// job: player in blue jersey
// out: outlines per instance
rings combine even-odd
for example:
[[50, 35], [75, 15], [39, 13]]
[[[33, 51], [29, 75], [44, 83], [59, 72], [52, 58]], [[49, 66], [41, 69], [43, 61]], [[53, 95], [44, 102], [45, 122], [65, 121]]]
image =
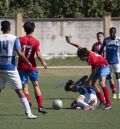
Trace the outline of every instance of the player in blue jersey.
[[97, 98], [95, 90], [90, 86], [84, 87], [83, 83], [86, 81], [84, 81], [79, 83], [75, 83], [73, 80], [69, 80], [66, 84], [65, 87], [65, 91], [79, 92], [80, 94], [80, 96], [79, 96], [72, 102], [71, 107], [73, 109], [77, 109], [90, 110], [94, 110], [94, 109], [97, 104]]
[[34, 115], [33, 115], [30, 108], [29, 104], [22, 90], [22, 86], [20, 78], [16, 67], [16, 63], [15, 59], [16, 57], [16, 52], [18, 56], [23, 59], [24, 63], [25, 61], [30, 68], [31, 66], [31, 64], [26, 57], [22, 54], [21, 50], [20, 41], [19, 43], [19, 38], [15, 36], [10, 34], [10, 22], [8, 21], [2, 21], [1, 24], [1, 30], [3, 33], [4, 34], [0, 35], [0, 89], [1, 91], [4, 87], [5, 89], [5, 85], [8, 81], [11, 86], [11, 88], [15, 90], [18, 95], [23, 106], [28, 119], [34, 119], [38, 117]]
[[101, 54], [105, 46], [106, 48], [106, 58], [110, 66], [110, 70], [115, 73], [116, 78], [118, 85], [117, 83], [117, 87], [116, 91], [118, 99], [120, 99], [120, 37], [117, 37], [116, 34], [116, 29], [115, 27], [111, 27], [109, 32], [110, 34], [110, 36], [104, 39], [103, 44], [99, 52], [99, 54]]

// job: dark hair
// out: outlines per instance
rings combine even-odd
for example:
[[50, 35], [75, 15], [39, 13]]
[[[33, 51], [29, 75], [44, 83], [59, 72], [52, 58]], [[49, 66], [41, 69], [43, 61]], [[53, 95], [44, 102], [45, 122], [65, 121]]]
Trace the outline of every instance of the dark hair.
[[10, 30], [10, 22], [6, 20], [5, 20], [1, 22], [1, 31], [6, 32], [6, 31]]
[[25, 31], [27, 34], [32, 34], [30, 33], [34, 32], [35, 25], [34, 22], [30, 21], [28, 21], [24, 23], [23, 27]]
[[99, 32], [96, 34], [97, 38], [100, 34], [104, 36], [104, 33], [103, 32]]
[[77, 54], [78, 57], [83, 58], [81, 57], [86, 57], [89, 51], [88, 52], [87, 48], [80, 48], [82, 49], [78, 49]]
[[69, 80], [66, 84], [64, 88], [66, 92], [67, 91], [70, 91], [70, 86], [74, 84], [74, 81], [73, 80]]
[[116, 33], [116, 28], [115, 27], [111, 27], [110, 29], [110, 33], [112, 30], [115, 30]]

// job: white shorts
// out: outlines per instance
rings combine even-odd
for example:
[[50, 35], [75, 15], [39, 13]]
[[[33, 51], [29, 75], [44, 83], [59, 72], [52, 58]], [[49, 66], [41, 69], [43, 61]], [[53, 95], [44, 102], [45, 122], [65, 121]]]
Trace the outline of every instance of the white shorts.
[[8, 85], [9, 83], [10, 85], [14, 90], [21, 89], [22, 89], [22, 85], [19, 74], [17, 70], [14, 71], [0, 72], [0, 89], [6, 88], [5, 87], [5, 85], [8, 81]]
[[110, 71], [116, 73], [120, 73], [120, 64], [112, 64], [114, 65], [110, 65]]
[[83, 95], [79, 95], [84, 99], [85, 102], [89, 104], [90, 103], [92, 103], [90, 102], [94, 100], [95, 101], [93, 105], [96, 106], [97, 104], [97, 96], [95, 94], [91, 94], [87, 93]]

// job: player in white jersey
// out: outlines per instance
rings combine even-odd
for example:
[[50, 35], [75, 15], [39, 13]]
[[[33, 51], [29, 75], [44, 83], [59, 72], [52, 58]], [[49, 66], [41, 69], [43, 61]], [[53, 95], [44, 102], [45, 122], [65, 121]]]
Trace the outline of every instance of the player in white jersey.
[[30, 108], [29, 104], [22, 90], [22, 86], [21, 82], [16, 66], [15, 62], [16, 54], [17, 53], [19, 57], [23, 59], [23, 61], [25, 61], [31, 68], [31, 63], [25, 57], [22, 53], [21, 50], [21, 48], [19, 40], [20, 39], [15, 36], [10, 34], [10, 22], [8, 21], [2, 21], [1, 24], [1, 30], [3, 33], [4, 34], [0, 35], [0, 91], [4, 88], [6, 83], [9, 82], [10, 86], [11, 84], [12, 89], [14, 89], [18, 95], [23, 106], [28, 119], [34, 119], [38, 117], [34, 115], [33, 115]]
[[115, 27], [111, 27], [110, 30], [110, 36], [104, 39], [103, 44], [100, 50], [99, 54], [101, 54], [101, 53], [105, 46], [106, 48], [106, 58], [110, 66], [110, 70], [114, 72], [115, 74], [118, 85], [117, 86], [117, 91], [116, 91], [118, 95], [117, 94], [119, 100], [120, 98], [120, 37], [117, 37], [116, 34], [116, 29]]

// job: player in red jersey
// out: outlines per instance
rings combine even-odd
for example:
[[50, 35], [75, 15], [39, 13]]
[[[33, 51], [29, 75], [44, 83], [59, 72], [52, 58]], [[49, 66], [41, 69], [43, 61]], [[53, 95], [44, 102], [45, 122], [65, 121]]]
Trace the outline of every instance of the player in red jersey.
[[40, 45], [39, 41], [35, 39], [32, 35], [33, 31], [34, 33], [35, 24], [33, 22], [29, 21], [27, 22], [25, 22], [23, 26], [25, 33], [26, 31], [26, 36], [20, 37], [20, 41], [22, 49], [22, 51], [30, 62], [31, 62], [32, 66], [31, 68], [19, 58], [18, 63], [18, 68], [19, 72], [23, 87], [23, 90], [29, 102], [30, 102], [30, 94], [28, 88], [28, 78], [30, 79], [34, 88], [34, 91], [38, 106], [38, 111], [44, 114], [47, 113], [45, 109], [43, 108], [42, 104], [43, 98], [42, 100], [42, 95], [38, 82], [39, 78], [38, 71], [36, 67], [35, 54], [36, 54], [38, 60], [41, 62], [45, 69], [47, 68], [47, 65], [42, 58], [40, 51]]
[[[103, 43], [104, 35], [104, 33], [102, 32], [98, 32], [96, 35], [98, 41], [97, 42], [93, 44], [91, 51], [92, 51], [98, 54]], [[112, 98], [115, 99], [117, 98], [116, 93], [116, 87], [114, 81], [112, 77], [112, 75], [113, 74], [109, 73], [106, 78], [109, 82], [111, 90], [112, 90], [112, 94], [113, 94]], [[106, 57], [106, 52], [104, 48], [101, 54], [104, 58], [106, 58], [105, 55]]]
[[[102, 56], [95, 53], [91, 51], [87, 50], [87, 48], [82, 48], [79, 44], [72, 41], [70, 37], [66, 36], [66, 41], [70, 44], [78, 48], [77, 54], [80, 59], [80, 60], [85, 61], [92, 66], [92, 71], [88, 79], [85, 83], [85, 85], [89, 85], [90, 81], [92, 81], [92, 86], [94, 86], [95, 90], [96, 90], [96, 93], [100, 101], [101, 105], [102, 108], [105, 109], [110, 109], [112, 108], [108, 89], [105, 83], [105, 80], [106, 76], [109, 72], [109, 66], [107, 60]], [[97, 92], [98, 90], [96, 88], [98, 87], [96, 86], [98, 79], [99, 81], [99, 83], [103, 91], [104, 95], [105, 96], [103, 97], [101, 92]], [[106, 104], [104, 104], [104, 97], [105, 97]]]

